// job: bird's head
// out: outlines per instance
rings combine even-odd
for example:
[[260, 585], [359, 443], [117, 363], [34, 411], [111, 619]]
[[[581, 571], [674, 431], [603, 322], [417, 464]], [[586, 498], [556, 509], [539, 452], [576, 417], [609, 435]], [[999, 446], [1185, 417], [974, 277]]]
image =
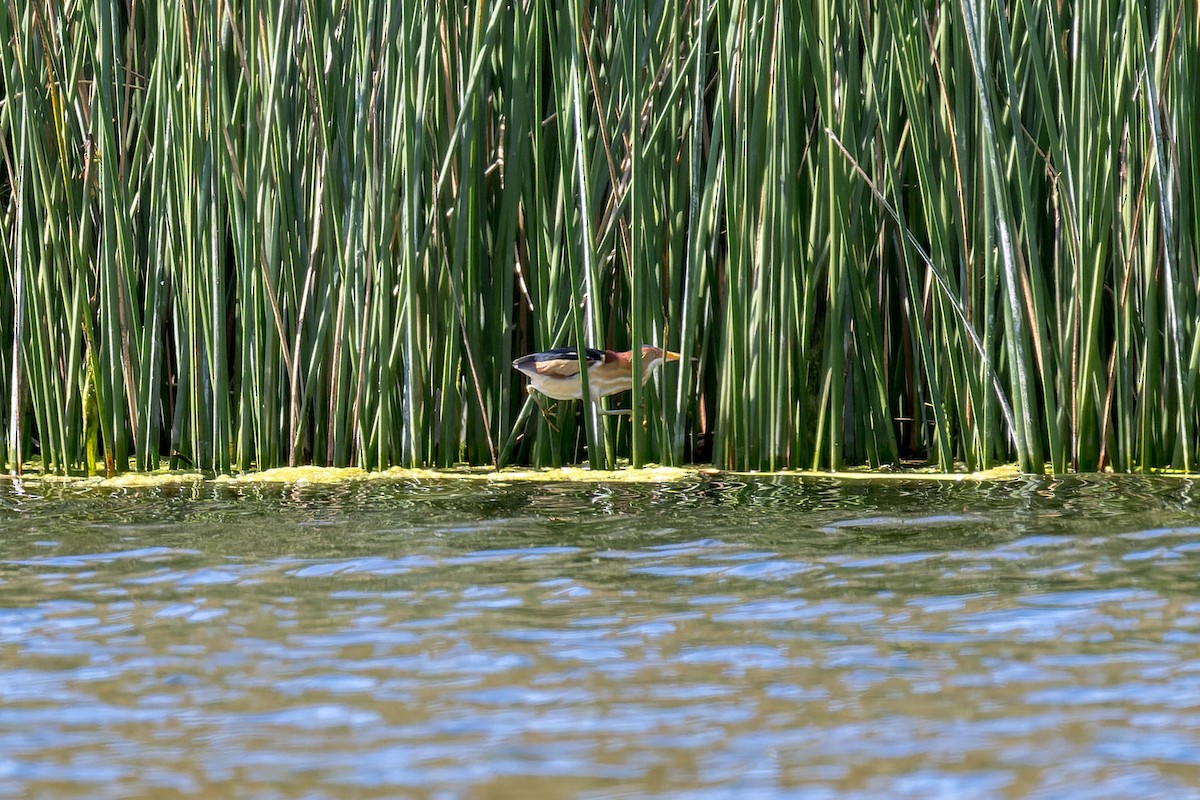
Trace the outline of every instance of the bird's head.
[[680, 360], [680, 354], [648, 345], [644, 345], [641, 349], [641, 361], [643, 371], [649, 372], [660, 366], [663, 362]]

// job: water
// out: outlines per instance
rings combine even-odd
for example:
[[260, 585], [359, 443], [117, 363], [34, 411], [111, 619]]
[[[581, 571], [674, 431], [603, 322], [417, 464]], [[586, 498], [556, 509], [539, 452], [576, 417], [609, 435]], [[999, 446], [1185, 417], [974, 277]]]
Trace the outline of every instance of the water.
[[1106, 478], [962, 484], [711, 479], [686, 484], [628, 485], [394, 481], [322, 486], [217, 486], [108, 491], [45, 487], [0, 488], [0, 797], [511, 798], [1200, 797], [1200, 486], [1181, 479]]

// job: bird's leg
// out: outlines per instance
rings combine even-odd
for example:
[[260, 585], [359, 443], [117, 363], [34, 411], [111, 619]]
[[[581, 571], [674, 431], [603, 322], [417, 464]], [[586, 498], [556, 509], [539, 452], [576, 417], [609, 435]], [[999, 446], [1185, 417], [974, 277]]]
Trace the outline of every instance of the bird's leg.
[[527, 392], [537, 405], [546, 423], [556, 434], [559, 430], [554, 421], [552, 421], [544, 404], [539, 394], [531, 384], [527, 388]]
[[609, 416], [627, 415], [631, 414], [631, 409], [606, 409], [603, 404], [603, 397], [596, 394], [592, 394], [592, 402], [596, 407], [599, 414]]

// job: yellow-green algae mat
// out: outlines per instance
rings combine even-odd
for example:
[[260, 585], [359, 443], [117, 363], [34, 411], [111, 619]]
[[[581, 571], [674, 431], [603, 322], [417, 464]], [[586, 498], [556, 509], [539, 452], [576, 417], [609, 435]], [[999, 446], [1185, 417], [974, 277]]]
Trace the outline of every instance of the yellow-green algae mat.
[[227, 475], [212, 476], [197, 471], [163, 470], [148, 472], [131, 471], [109, 478], [53, 475], [40, 472], [34, 464], [20, 476], [4, 476], [13, 481], [62, 484], [81, 487], [114, 488], [154, 487], [208, 482], [215, 485], [286, 484], [314, 485], [383, 480], [451, 481], [468, 480], [501, 484], [510, 482], [677, 483], [716, 478], [785, 477], [849, 480], [986, 481], [1008, 480], [1022, 475], [1014, 465], [1007, 465], [984, 471], [947, 473], [921, 468], [887, 471], [865, 469], [833, 472], [813, 471], [734, 472], [702, 467], [677, 468], [652, 465], [636, 469], [594, 470], [584, 467], [538, 469], [467, 467], [444, 469], [415, 469], [393, 468], [376, 472], [354, 467], [285, 467]]

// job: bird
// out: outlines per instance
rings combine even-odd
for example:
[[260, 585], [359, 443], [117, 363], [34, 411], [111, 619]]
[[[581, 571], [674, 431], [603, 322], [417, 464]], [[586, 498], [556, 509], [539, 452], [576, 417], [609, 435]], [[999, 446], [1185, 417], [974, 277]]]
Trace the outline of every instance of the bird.
[[[587, 368], [588, 387], [592, 402], [600, 407], [600, 398], [632, 389], [633, 383], [633, 351], [617, 351], [588, 348], [584, 349], [584, 359], [580, 360], [578, 348], [564, 347], [525, 355], [513, 361], [513, 367], [531, 379], [527, 390], [538, 404], [535, 391], [557, 400], [583, 399], [583, 386], [580, 374], [582, 362]], [[641, 385], [646, 384], [657, 368], [666, 362], [681, 360], [680, 354], [644, 344], [641, 348]], [[600, 413], [609, 415], [630, 414], [630, 409], [601, 409]]]

